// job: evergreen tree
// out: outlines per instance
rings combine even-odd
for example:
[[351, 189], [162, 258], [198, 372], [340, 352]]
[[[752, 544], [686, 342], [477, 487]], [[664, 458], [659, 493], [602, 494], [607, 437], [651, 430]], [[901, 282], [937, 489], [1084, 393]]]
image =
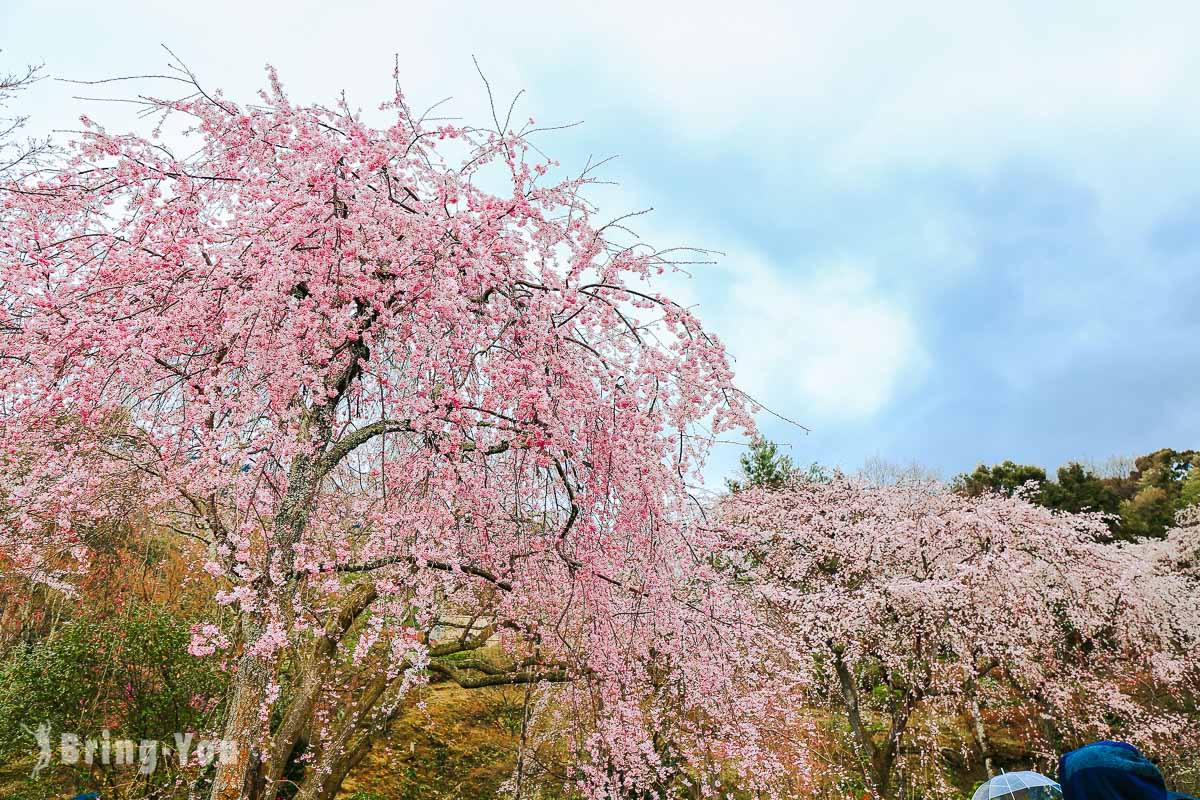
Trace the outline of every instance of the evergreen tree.
[[781, 488], [796, 470], [790, 457], [778, 453], [778, 445], [761, 437], [756, 437], [750, 443], [749, 450], [740, 457], [740, 479], [731, 479], [726, 482], [729, 490], [735, 492], [750, 488], [762, 487], [775, 489]]

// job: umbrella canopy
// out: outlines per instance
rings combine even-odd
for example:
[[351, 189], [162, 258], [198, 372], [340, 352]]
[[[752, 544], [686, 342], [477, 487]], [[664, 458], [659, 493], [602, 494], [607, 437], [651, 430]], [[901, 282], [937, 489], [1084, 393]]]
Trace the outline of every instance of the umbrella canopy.
[[1006, 800], [1051, 800], [1061, 797], [1061, 786], [1048, 777], [1032, 771], [1021, 771], [1010, 773], [1004, 773], [985, 782], [973, 793], [972, 800], [995, 800], [999, 798]]

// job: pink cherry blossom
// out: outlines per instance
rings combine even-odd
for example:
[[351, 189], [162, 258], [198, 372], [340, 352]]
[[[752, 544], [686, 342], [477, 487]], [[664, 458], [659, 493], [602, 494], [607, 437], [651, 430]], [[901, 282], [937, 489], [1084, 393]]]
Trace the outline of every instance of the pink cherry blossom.
[[[5, 184], [0, 236], [0, 469], [6, 500], [3, 559], [32, 577], [63, 583], [78, 566], [77, 531], [138, 506], [192, 549], [196, 569], [224, 583], [217, 597], [237, 619], [226, 634], [203, 624], [189, 649], [210, 657], [238, 632], [225, 737], [242, 742], [243, 759], [218, 766], [213, 797], [235, 797], [258, 778], [273, 787], [302, 727], [313, 728], [314, 796], [327, 792], [358, 730], [321, 710], [332, 664], [386, 650], [390, 680], [363, 715], [389, 714], [409, 688], [432, 673], [474, 686], [496, 676], [439, 662], [427, 634], [449, 618], [467, 617], [462, 647], [498, 636], [511, 662], [499, 681], [560, 685], [546, 716], [575, 731], [579, 789], [591, 798], [612, 796], [735, 763], [748, 785], [775, 777], [758, 720], [771, 711], [771, 692], [749, 678], [761, 669], [753, 607], [713, 566], [731, 547], [724, 530], [692, 524], [689, 490], [714, 435], [752, 425], [720, 342], [691, 313], [654, 289], [654, 276], [673, 268], [670, 252], [617, 245], [584, 197], [592, 176], [558, 179], [524, 131], [425, 126], [398, 94], [383, 106], [393, 122], [376, 128], [343, 104], [333, 109], [294, 104], [272, 72], [258, 103], [242, 105], [208, 90], [179, 101], [150, 101], [154, 111], [189, 122], [186, 145], [110, 132], [89, 119], [62, 168]], [[312, 653], [313, 691], [281, 692], [276, 674], [285, 653]], [[272, 711], [284, 718], [283, 732], [268, 732]]]
[[[1200, 645], [1200, 611], [1195, 584], [1172, 566], [1189, 534], [1180, 530], [1170, 542], [1129, 546], [1106, 545], [1107, 528], [1101, 515], [1070, 515], [1005, 496], [961, 497], [935, 484], [911, 483], [875, 488], [838, 475], [828, 482], [793, 481], [783, 489], [751, 489], [729, 495], [719, 505], [719, 515], [749, 546], [736, 567], [755, 587], [780, 643], [808, 678], [811, 698], [844, 714], [866, 783], [881, 797], [895, 796], [907, 774], [938, 772], [938, 725], [969, 718], [985, 760], [990, 751], [981, 707], [994, 700], [999, 713], [1041, 715], [1071, 741], [1119, 734], [1154, 752], [1174, 752], [1193, 727], [1185, 717], [1141, 702], [1148, 686], [1178, 698], [1197, 677], [1194, 654]], [[1055, 755], [1052, 743], [1034, 741], [1051, 769]], [[959, 790], [942, 782], [940, 792], [954, 797]], [[883, 721], [883, 734], [873, 734], [871, 725]]]

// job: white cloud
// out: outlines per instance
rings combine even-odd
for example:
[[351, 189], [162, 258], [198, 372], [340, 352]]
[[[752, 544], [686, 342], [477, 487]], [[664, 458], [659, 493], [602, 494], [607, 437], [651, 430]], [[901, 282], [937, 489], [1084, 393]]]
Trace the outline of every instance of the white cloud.
[[[83, 78], [153, 71], [165, 60], [155, 43], [168, 42], [209, 82], [244, 98], [262, 82], [262, 64], [274, 62], [295, 99], [326, 100], [345, 88], [353, 101], [369, 107], [389, 91], [392, 53], [399, 53], [402, 79], [416, 106], [455, 94], [450, 110], [474, 121], [490, 117], [471, 56], [478, 55], [502, 106], [521, 86], [532, 90], [522, 108], [546, 122], [570, 121], [582, 115], [600, 132], [652, 120], [645, 137], [723, 157], [735, 152], [761, 170], [746, 177], [785, 207], [797, 162], [846, 182], [869, 181], [880, 171], [926, 166], [985, 172], [1015, 155], [1042, 157], [1094, 190], [1131, 221], [1112, 235], [1136, 237], [1140, 226], [1195, 185], [1194, 139], [1200, 132], [1200, 50], [1192, 42], [1200, 7], [1188, 4], [1018, 3], [986, 5], [937, 0], [922, 3], [658, 2], [569, 3], [539, 0], [516, 7], [488, 3], [424, 4], [233, 3], [216, 1], [199, 13], [193, 4], [5, 4], [3, 27], [29, 33], [6, 46], [5, 60], [45, 59], [52, 73]], [[720, 231], [691, 235], [686, 209], [650, 224], [688, 235], [648, 236], [650, 242], [691, 243], [729, 250], [721, 265], [676, 293], [701, 303], [701, 315], [729, 344], [748, 389], [796, 417], [867, 418], [884, 409], [907, 379], [920, 375], [928, 360], [908, 300], [873, 281], [874, 262], [856, 252], [845, 261], [771, 263], [755, 242], [729, 247]], [[951, 266], [973, 263], [959, 221], [938, 207], [921, 224], [923, 275], [931, 283], [953, 279]], [[46, 83], [38, 87], [49, 123], [61, 126], [89, 107], [65, 101], [80, 88]], [[613, 214], [654, 204], [654, 187], [638, 192], [650, 202], [602, 203]], [[650, 166], [631, 159], [627, 167], [639, 174]], [[90, 93], [121, 94], [119, 86]]]
[[[866, 258], [844, 257], [813, 261], [805, 258], [778, 264], [728, 230], [695, 229], [679, 218], [652, 211], [629, 222], [640, 240], [656, 247], [694, 246], [715, 248], [720, 251], [696, 257], [716, 262], [689, 267], [687, 275], [667, 273], [654, 279], [652, 288], [695, 310], [708, 329], [719, 336], [734, 359], [738, 385], [774, 411], [805, 424], [864, 421], [885, 410], [905, 384], [921, 379], [930, 363], [909, 297], [876, 281], [877, 265]], [[633, 178], [624, 177], [619, 185], [596, 186], [588, 198], [612, 215], [652, 207], [653, 189]], [[965, 259], [962, 242], [937, 226], [925, 227], [917, 234], [929, 252], [946, 256], [946, 260]]]
[[[984, 170], [1016, 152], [1044, 155], [1076, 170], [1088, 183], [1114, 194], [1132, 189], [1137, 177], [1191, 153], [1200, 125], [1200, 51], [1190, 39], [1200, 20], [1200, 5], [1146, 2], [1136, 8], [1086, 2], [975, 5], [936, 0], [916, 4], [675, 1], [583, 3], [538, 0], [516, 7], [480, 2], [415, 6], [346, 2], [238, 3], [214, 1], [200, 14], [191, 3], [6, 4], [4, 27], [31, 34], [6, 45], [5, 59], [45, 59], [53, 73], [81, 77], [153, 71], [165, 60], [155, 43], [168, 42], [209, 82], [244, 94], [262, 83], [261, 65], [272, 61], [298, 98], [325, 99], [346, 88], [353, 101], [371, 106], [388, 91], [392, 55], [399, 54], [402, 80], [418, 105], [454, 93], [453, 113], [491, 117], [470, 56], [478, 55], [503, 105], [519, 87], [532, 90], [527, 106], [541, 119], [561, 121], [585, 114], [604, 127], [626, 124], [633, 109], [660, 121], [654, 135], [713, 152], [736, 149], [776, 172], [801, 150], [806, 160], [851, 181], [865, 172], [912, 163]], [[79, 87], [54, 87], [55, 106]], [[1155, 147], [1136, 146], [1153, 132]]]
[[841, 261], [813, 270], [781, 270], [754, 256], [733, 254], [728, 260], [728, 297], [703, 316], [722, 334], [735, 359], [739, 381], [750, 393], [774, 409], [803, 421], [826, 419], [840, 421], [866, 420], [886, 408], [904, 383], [919, 376], [928, 364], [915, 321], [907, 309], [877, 286], [867, 270]]

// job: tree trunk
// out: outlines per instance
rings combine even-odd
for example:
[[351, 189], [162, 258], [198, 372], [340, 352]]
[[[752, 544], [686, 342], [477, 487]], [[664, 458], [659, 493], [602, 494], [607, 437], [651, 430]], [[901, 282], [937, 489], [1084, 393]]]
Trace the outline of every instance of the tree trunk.
[[971, 697], [970, 709], [974, 725], [975, 736], [980, 750], [987, 775], [990, 778], [996, 775], [992, 755], [983, 722], [980, 705], [977, 698]]
[[[279, 757], [286, 759], [290, 749], [280, 756], [269, 743], [269, 752], [263, 752], [261, 742], [270, 742], [269, 722], [271, 708], [263, 708], [267, 700], [267, 687], [273, 671], [273, 657], [247, 652], [242, 655], [231, 687], [232, 695], [223, 737], [227, 741], [236, 744], [236, 757], [224, 763], [218, 761], [210, 800], [265, 800], [267, 778]], [[274, 533], [263, 559], [268, 571], [266, 584], [258, 587], [260, 601], [265, 609], [277, 611], [287, 631], [291, 631], [292, 613], [292, 576], [295, 560], [295, 548], [308, 521], [314, 488], [313, 458], [300, 454], [295, 460], [289, 472], [288, 490], [274, 518]], [[250, 649], [260, 640], [266, 629], [266, 616], [261, 610], [242, 614], [242, 641]]]
[[313, 775], [302, 784], [294, 800], [331, 800], [336, 796], [349, 772], [355, 768], [371, 750], [377, 736], [365, 733], [354, 746], [331, 764], [328, 772]]
[[[392, 721], [403, 706], [393, 694], [403, 679], [390, 680], [384, 671], [363, 690], [355, 706], [351, 709], [333, 737], [323, 744], [312, 767], [308, 770], [294, 800], [333, 800], [351, 770], [358, 765], [370, 751], [376, 740], [387, 733]], [[378, 712], [378, 704], [390, 694], [398, 702], [387, 712]]]
[[290, 703], [283, 711], [279, 725], [274, 732], [271, 758], [263, 768], [266, 782], [272, 786], [283, 776], [288, 760], [296, 746], [306, 732], [321, 691], [326, 685], [334, 668], [336, 651], [347, 632], [363, 614], [367, 613], [378, 594], [375, 584], [368, 580], [356, 584], [335, 616], [328, 620], [323, 633], [315, 637], [305, 658], [299, 661], [293, 680]]
[[[217, 760], [211, 795], [212, 800], [258, 800], [263, 794], [262, 768], [263, 758], [259, 745], [264, 733], [261, 712], [271, 671], [270, 665], [260, 656], [248, 652], [242, 656], [233, 680], [231, 700], [222, 739], [236, 744], [236, 754], [233, 759]], [[248, 640], [255, 641], [261, 633], [260, 626], [253, 623], [245, 626], [249, 633]]]
[[[314, 408], [302, 416], [296, 438], [300, 448], [289, 467], [287, 489], [273, 517], [273, 532], [264, 554], [265, 586], [257, 587], [265, 608], [280, 615], [278, 620], [289, 633], [293, 631], [293, 607], [295, 551], [308, 524], [319, 485], [331, 468], [352, 449], [387, 429], [386, 425], [355, 442], [327, 452], [332, 438], [332, 419], [349, 386], [360, 376], [362, 361], [370, 356], [367, 347], [360, 339], [351, 347], [351, 358], [333, 387], [327, 404]], [[271, 739], [269, 725], [271, 708], [265, 708], [267, 688], [274, 666], [270, 659], [248, 653], [243, 655], [233, 682], [224, 738], [237, 744], [237, 757], [225, 763], [218, 762], [210, 800], [273, 800], [278, 778], [312, 707], [297, 709], [294, 728], [285, 728], [279, 740]], [[257, 642], [265, 631], [266, 615], [243, 614], [243, 640], [248, 647]], [[268, 752], [262, 752], [260, 742], [267, 742]], [[215, 500], [211, 506], [215, 516]]]
[[890, 796], [890, 784], [891, 760], [889, 756], [889, 747], [881, 748], [876, 745], [862, 718], [858, 700], [858, 689], [854, 680], [842, 657], [842, 652], [839, 646], [831, 645], [835, 670], [839, 680], [839, 685], [846, 708], [852, 732], [866, 758], [864, 764], [867, 781], [872, 784], [879, 796], [886, 799]]

